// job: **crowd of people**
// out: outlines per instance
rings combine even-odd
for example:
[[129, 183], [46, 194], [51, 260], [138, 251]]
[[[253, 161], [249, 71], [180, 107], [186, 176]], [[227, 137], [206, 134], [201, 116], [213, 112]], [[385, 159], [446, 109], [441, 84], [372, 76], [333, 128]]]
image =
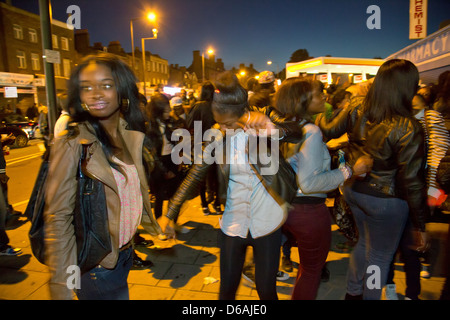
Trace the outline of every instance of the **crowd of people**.
[[[138, 91], [134, 74], [125, 63], [106, 53], [88, 57], [76, 67], [68, 84], [64, 130], [59, 130], [51, 146], [50, 165], [46, 190], [45, 227], [47, 262], [51, 272], [51, 298], [56, 299], [72, 299], [74, 294], [67, 286], [67, 266], [77, 265], [77, 242], [72, 221], [76, 204], [77, 175], [83, 144], [89, 149], [84, 171], [103, 184], [105, 196], [103, 206], [107, 211], [111, 251], [81, 276], [81, 290], [75, 291], [79, 299], [129, 299], [127, 277], [132, 265], [144, 265], [134, 254], [134, 244], [144, 239], [135, 232], [140, 224], [150, 234], [164, 240], [187, 230], [176, 223], [182, 204], [199, 195], [203, 214], [221, 214], [218, 241], [220, 252], [220, 284], [219, 299], [235, 299], [240, 280], [248, 265], [252, 266], [254, 282], [260, 299], [277, 300], [276, 282], [281, 270], [292, 271], [291, 248], [297, 246], [300, 260], [291, 299], [311, 300], [316, 298], [331, 243], [331, 224], [336, 223], [347, 238], [351, 256], [348, 270], [346, 299], [379, 299], [393, 288], [392, 266], [397, 251], [401, 251], [407, 278], [407, 299], [418, 299], [420, 292], [420, 271], [430, 245], [425, 226], [434, 211], [449, 211], [450, 173], [450, 72], [442, 74], [436, 87], [423, 86], [418, 91], [419, 73], [412, 62], [397, 59], [386, 61], [372, 80], [356, 85], [324, 88], [322, 82], [300, 77], [287, 79], [275, 88], [273, 72], [261, 72], [257, 83], [249, 83], [245, 89], [234, 74], [224, 71], [214, 83], [204, 82], [198, 99], [181, 94], [171, 98], [157, 92], [147, 101]], [[217, 134], [212, 141], [202, 141], [200, 162], [176, 163], [172, 158], [179, 140], [173, 137], [182, 129], [202, 137], [211, 127]], [[381, 287], [367, 287], [367, 270], [375, 266], [379, 271]], [[277, 162], [277, 170], [267, 174], [265, 165], [258, 156], [273, 159]], [[324, 202], [330, 196], [337, 200], [331, 212]], [[448, 299], [449, 285], [448, 276], [442, 294], [442, 299]], [[250, 245], [253, 249], [252, 261], [246, 261], [246, 250]], [[198, 120], [202, 124], [201, 132], [196, 132]], [[163, 201], [168, 201], [167, 212], [163, 211]], [[256, 133], [257, 146], [251, 144]]]

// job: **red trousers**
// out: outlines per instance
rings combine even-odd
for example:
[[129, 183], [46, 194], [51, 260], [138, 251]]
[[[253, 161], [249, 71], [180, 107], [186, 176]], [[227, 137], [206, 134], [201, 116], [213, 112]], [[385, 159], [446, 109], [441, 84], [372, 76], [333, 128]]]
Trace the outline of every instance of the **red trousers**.
[[327, 258], [331, 243], [331, 218], [329, 210], [323, 202], [319, 204], [293, 204], [293, 208], [289, 213], [287, 220], [284, 227], [294, 236], [297, 241], [300, 262], [299, 263], [298, 273], [292, 296], [292, 300], [313, 300], [316, 298], [321, 276], [321, 272]]

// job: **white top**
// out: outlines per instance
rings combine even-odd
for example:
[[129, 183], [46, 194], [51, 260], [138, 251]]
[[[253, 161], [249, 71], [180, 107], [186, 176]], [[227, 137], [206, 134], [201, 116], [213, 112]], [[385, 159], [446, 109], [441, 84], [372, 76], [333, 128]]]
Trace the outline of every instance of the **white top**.
[[275, 200], [268, 192], [250, 166], [248, 159], [248, 134], [239, 129], [236, 134], [226, 139], [229, 144], [227, 149], [229, 150], [230, 172], [225, 209], [220, 223], [222, 231], [229, 236], [238, 236], [242, 238], [246, 238], [249, 232], [254, 239], [269, 234], [277, 229], [283, 221], [284, 217], [283, 210]]

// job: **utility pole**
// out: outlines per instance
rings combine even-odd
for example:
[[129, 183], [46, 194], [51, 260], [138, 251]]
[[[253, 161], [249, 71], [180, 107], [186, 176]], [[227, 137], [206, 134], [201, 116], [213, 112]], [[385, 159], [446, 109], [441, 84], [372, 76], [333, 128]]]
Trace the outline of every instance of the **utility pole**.
[[[53, 64], [47, 61], [47, 57], [44, 57], [44, 63], [46, 89], [48, 112], [49, 141], [53, 138], [54, 128], [56, 120], [56, 92], [54, 72]], [[45, 56], [46, 49], [48, 50], [52, 50], [52, 34], [51, 30], [52, 16], [52, 12], [50, 0], [39, 0], [40, 19], [41, 25], [41, 30], [43, 50], [43, 55]]]

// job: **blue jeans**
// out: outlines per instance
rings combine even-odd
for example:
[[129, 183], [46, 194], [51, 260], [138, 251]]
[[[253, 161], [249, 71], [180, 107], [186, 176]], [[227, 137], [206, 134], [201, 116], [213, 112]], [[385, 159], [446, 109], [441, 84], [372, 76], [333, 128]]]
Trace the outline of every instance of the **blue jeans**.
[[129, 293], [127, 280], [133, 261], [133, 248], [131, 247], [120, 252], [119, 255], [117, 264], [114, 269], [108, 269], [98, 266], [85, 273], [81, 277], [81, 288], [77, 292], [77, 296], [79, 300], [129, 300]]
[[398, 198], [382, 198], [356, 192], [349, 187], [346, 187], [344, 192], [345, 198], [353, 213], [359, 234], [358, 241], [351, 255], [349, 267], [347, 275], [347, 293], [351, 295], [363, 295], [363, 299], [370, 300], [378, 300], [381, 296], [381, 290], [386, 284], [391, 262], [397, 250], [409, 213], [409, 209], [406, 201]]

